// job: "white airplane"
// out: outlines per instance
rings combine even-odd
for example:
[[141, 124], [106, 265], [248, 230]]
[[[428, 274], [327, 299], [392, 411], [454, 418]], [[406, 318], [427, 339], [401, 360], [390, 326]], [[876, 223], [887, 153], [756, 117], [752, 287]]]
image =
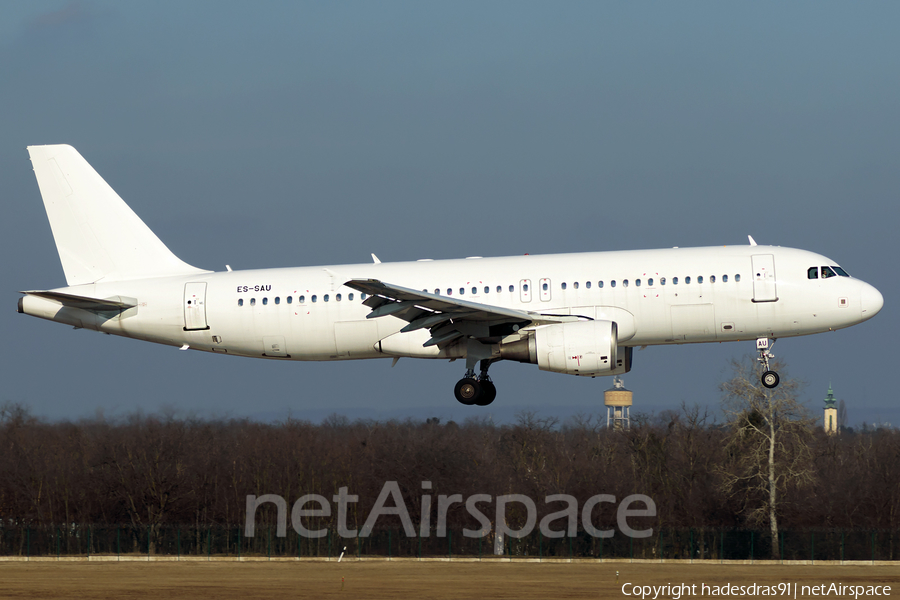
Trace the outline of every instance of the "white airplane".
[[768, 367], [774, 339], [831, 331], [867, 321], [881, 310], [884, 298], [875, 287], [851, 277], [831, 259], [803, 250], [760, 245], [713, 247], [382, 263], [374, 255], [371, 264], [215, 272], [196, 268], [178, 260], [71, 145], [28, 147], [68, 286], [46, 291], [26, 291], [18, 301], [18, 312], [82, 328], [173, 346], [231, 355], [282, 360], [340, 360], [393, 357], [465, 359], [466, 372], [454, 389], [458, 402], [483, 406], [492, 403], [497, 391], [487, 372], [491, 364], [502, 359], [535, 364], [542, 370], [589, 377], [621, 374], [630, 371], [635, 346], [733, 341], [755, 341], [763, 369], [762, 384], [777, 387], [780, 377]]

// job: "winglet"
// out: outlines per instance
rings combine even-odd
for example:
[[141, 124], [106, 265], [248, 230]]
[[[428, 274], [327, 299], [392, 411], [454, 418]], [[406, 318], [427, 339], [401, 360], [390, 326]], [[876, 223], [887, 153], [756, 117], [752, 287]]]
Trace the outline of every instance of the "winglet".
[[381, 262], [379, 258], [373, 253], [371, 253], [371, 256], [373, 260], [374, 264], [381, 264]]
[[751, 237], [753, 236], [748, 235], [750, 246], [757, 246], [757, 244], [753, 238]]

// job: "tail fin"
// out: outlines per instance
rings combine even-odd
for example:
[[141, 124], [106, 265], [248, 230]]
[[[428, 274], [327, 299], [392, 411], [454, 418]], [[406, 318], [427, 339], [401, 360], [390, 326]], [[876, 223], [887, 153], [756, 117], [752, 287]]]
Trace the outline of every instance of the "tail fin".
[[28, 146], [29, 153], [57, 247], [68, 285], [86, 284], [101, 281], [113, 281], [207, 272], [184, 263], [173, 254], [73, 147], [66, 145]]

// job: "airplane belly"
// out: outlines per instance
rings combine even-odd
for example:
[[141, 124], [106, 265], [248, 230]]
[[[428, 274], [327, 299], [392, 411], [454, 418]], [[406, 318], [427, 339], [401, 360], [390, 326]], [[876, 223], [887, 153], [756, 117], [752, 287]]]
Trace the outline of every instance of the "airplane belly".
[[675, 305], [671, 306], [672, 339], [676, 341], [694, 342], [711, 341], [716, 338], [716, 332], [715, 309], [713, 303], [699, 304]]
[[331, 360], [339, 358], [335, 342], [335, 332], [333, 324], [324, 310], [318, 310], [308, 307], [298, 306], [296, 310], [291, 314], [289, 322], [290, 339], [288, 344], [292, 358], [303, 360]]
[[359, 320], [357, 321], [340, 321], [334, 323], [334, 338], [337, 355], [342, 358], [373, 358], [383, 356], [375, 349], [375, 345], [378, 340], [378, 323], [373, 320]]

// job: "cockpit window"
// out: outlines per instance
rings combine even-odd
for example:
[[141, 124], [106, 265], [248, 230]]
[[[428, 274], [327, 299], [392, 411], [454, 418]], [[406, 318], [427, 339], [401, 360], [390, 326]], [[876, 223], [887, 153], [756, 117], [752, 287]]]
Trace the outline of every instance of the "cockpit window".
[[840, 276], [845, 277], [851, 277], [847, 274], [845, 270], [838, 266], [833, 266], [834, 271]]
[[818, 279], [818, 267], [810, 267], [808, 270], [808, 279]]
[[837, 276], [836, 274], [830, 267], [826, 266], [822, 266], [821, 268], [822, 278], [827, 278]]

